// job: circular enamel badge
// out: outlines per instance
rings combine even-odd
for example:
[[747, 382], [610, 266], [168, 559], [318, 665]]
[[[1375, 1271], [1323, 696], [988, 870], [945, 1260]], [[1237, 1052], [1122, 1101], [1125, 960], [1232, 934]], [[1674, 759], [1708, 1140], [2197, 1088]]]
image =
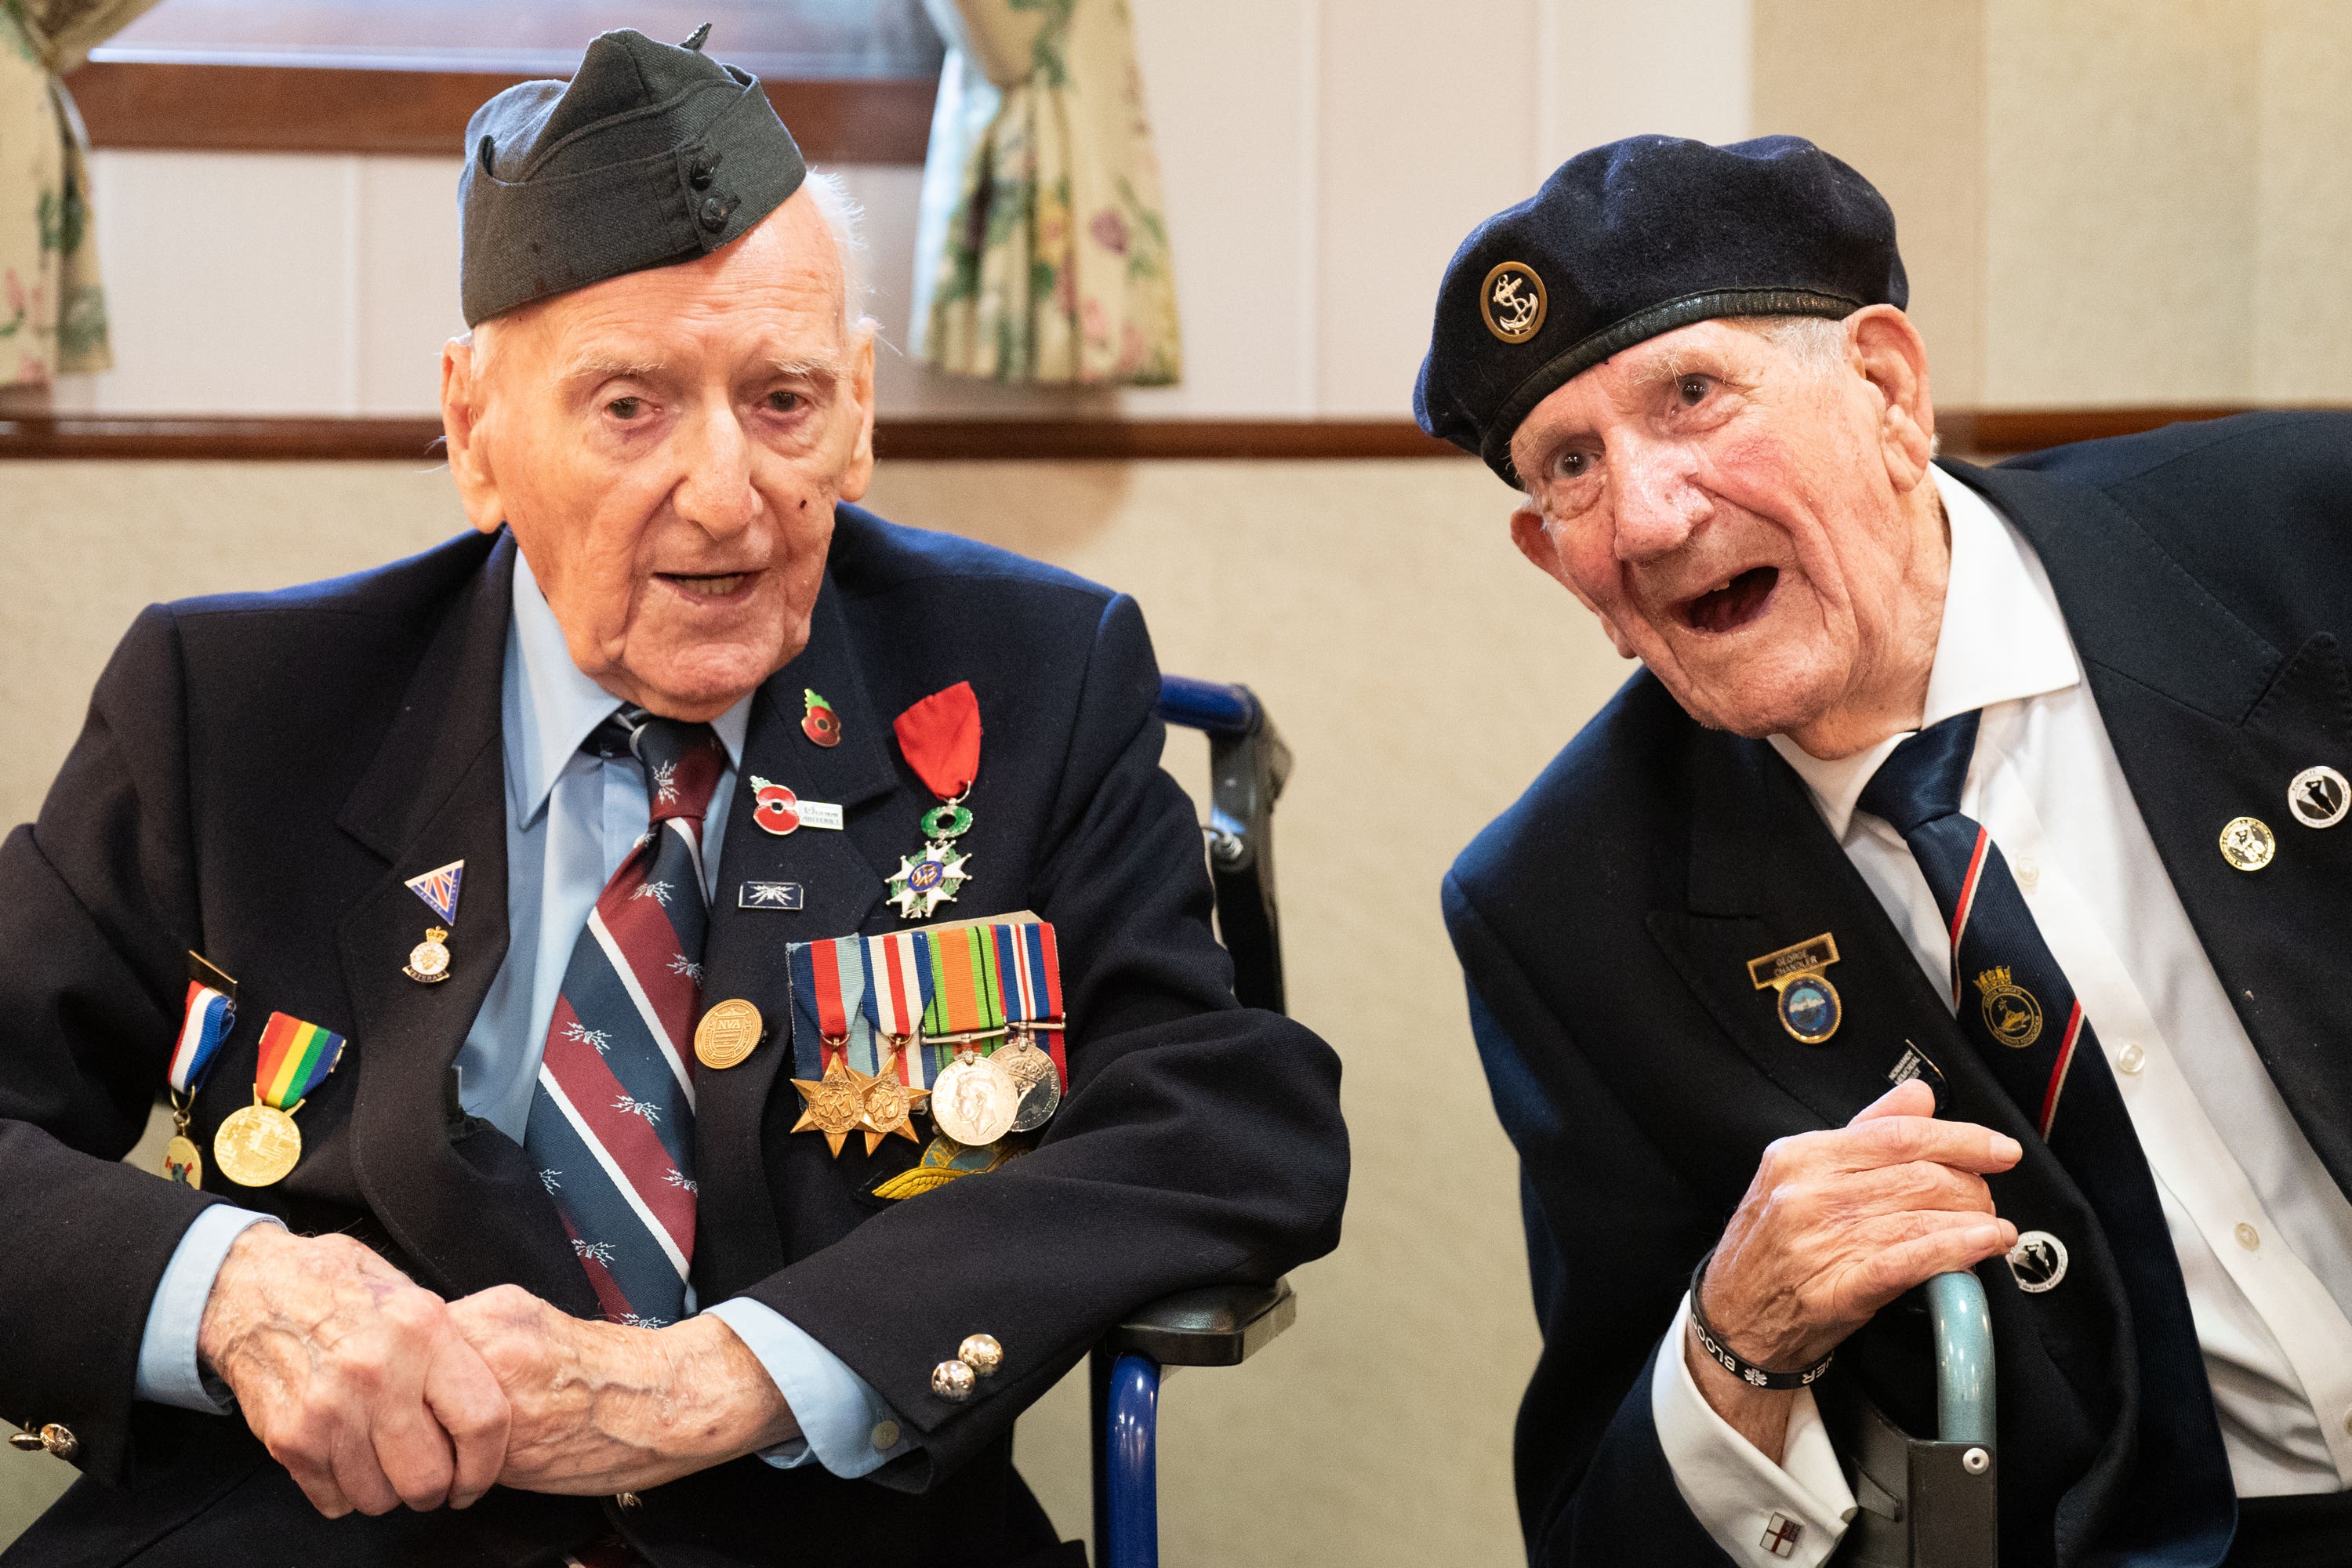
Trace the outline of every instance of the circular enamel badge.
[[1779, 1016], [1786, 1031], [1802, 1043], [1818, 1044], [1828, 1040], [1837, 1028], [1842, 1018], [1842, 1005], [1837, 991], [1825, 976], [1809, 973], [1798, 976], [1780, 989], [1778, 1003]]
[[2288, 797], [2291, 812], [2299, 823], [2315, 829], [2329, 828], [2343, 821], [2352, 807], [2352, 783], [2348, 783], [2344, 773], [2330, 766], [2319, 765], [2305, 769], [2291, 781]]
[[1505, 260], [1489, 270], [1481, 287], [1480, 306], [1485, 324], [1495, 336], [1507, 343], [1526, 342], [1538, 332], [1547, 311], [1547, 298], [1543, 284], [1533, 269], [1525, 263]]
[[2275, 852], [2275, 837], [2266, 824], [2252, 816], [2239, 816], [2226, 825], [2220, 837], [2220, 848], [2226, 861], [2235, 868], [2251, 873], [2262, 869], [2269, 864]]
[[2069, 1259], [2064, 1244], [2049, 1232], [2037, 1230], [2021, 1233], [2017, 1244], [2006, 1256], [2006, 1261], [2020, 1289], [2027, 1293], [2042, 1293], [2055, 1288], [2066, 1275]]

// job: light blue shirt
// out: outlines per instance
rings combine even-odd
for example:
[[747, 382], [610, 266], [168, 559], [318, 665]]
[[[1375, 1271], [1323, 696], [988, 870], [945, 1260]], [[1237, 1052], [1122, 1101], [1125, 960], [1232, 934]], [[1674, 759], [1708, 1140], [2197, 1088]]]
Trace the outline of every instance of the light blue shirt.
[[[520, 1143], [524, 1136], [546, 1033], [574, 944], [596, 898], [646, 828], [651, 815], [643, 770], [632, 758], [604, 760], [581, 751], [583, 742], [622, 704], [573, 665], [559, 624], [518, 552], [501, 691], [509, 894], [509, 952], [457, 1057], [462, 1107]], [[762, 1452], [768, 1462], [789, 1468], [814, 1460], [845, 1479], [865, 1476], [912, 1447], [894, 1414], [868, 1384], [791, 1321], [749, 1298], [733, 1298], [708, 1309], [733, 1330], [766, 1368], [796, 1415], [803, 1436]], [[139, 1398], [205, 1411], [228, 1409], [225, 1388], [199, 1373], [195, 1335], [213, 1280], [236, 1234], [268, 1216], [226, 1205], [205, 1208], [179, 1243], [152, 1302], [141, 1347], [136, 1388]], [[753, 699], [749, 696], [711, 723], [729, 758], [705, 819], [704, 842], [720, 845]], [[720, 856], [705, 858], [706, 895], [717, 885]]]

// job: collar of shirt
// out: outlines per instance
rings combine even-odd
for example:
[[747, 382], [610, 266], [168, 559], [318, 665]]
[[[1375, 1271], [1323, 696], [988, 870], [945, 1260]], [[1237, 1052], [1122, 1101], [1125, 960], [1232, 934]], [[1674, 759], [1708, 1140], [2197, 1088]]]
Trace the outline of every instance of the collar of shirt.
[[[1939, 468], [1930, 468], [1948, 523], [1950, 566], [1938, 639], [1923, 714], [1923, 727], [1992, 704], [2069, 689], [2082, 680], [2082, 671], [2052, 586], [2024, 544], [1982, 496]], [[1772, 735], [1769, 742], [1810, 787], [1834, 837], [1843, 841], [1859, 795], [1887, 755], [1914, 731], [1904, 731], [1853, 756], [1827, 761], [1813, 757], [1786, 735]]]
[[[596, 727], [624, 705], [573, 664], [562, 629], [519, 550], [514, 569], [512, 628], [509, 644], [509, 676], [504, 695], [504, 757], [512, 817], [519, 826], [529, 826], [544, 812], [556, 781]], [[739, 768], [755, 690], [711, 722], [725, 750], [730, 772]]]

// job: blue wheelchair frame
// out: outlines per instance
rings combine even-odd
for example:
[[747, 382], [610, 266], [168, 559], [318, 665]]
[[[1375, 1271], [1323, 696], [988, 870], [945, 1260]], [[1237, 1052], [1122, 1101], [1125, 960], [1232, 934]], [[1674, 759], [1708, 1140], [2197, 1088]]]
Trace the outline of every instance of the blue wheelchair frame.
[[[1097, 1568], [1158, 1568], [1156, 1421], [1164, 1367], [1238, 1365], [1296, 1321], [1297, 1299], [1285, 1279], [1268, 1286], [1214, 1287], [1169, 1297], [1129, 1316], [1091, 1352], [1090, 1361], [1095, 1551]], [[1166, 723], [1203, 731], [1211, 743], [1212, 796], [1206, 836], [1219, 932], [1234, 963], [1234, 994], [1244, 1005], [1286, 1011], [1272, 852], [1272, 811], [1292, 766], [1291, 753], [1248, 688], [1169, 676], [1163, 677], [1159, 714]], [[1906, 1474], [1887, 1556], [1870, 1560], [1917, 1568], [1995, 1568], [1996, 1416], [1992, 1338], [1983, 1287], [1974, 1274], [1960, 1272], [1933, 1278], [1925, 1289], [1937, 1352], [1939, 1436], [1932, 1441], [1896, 1436]]]

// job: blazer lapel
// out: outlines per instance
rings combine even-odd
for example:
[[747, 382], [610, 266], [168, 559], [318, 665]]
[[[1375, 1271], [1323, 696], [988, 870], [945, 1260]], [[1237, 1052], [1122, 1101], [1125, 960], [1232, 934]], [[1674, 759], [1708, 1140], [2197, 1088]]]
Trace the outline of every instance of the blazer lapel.
[[[2061, 1505], [2070, 1521], [2102, 1510], [2135, 1444], [2136, 1375], [2119, 1323], [2123, 1311], [2120, 1279], [2098, 1223], [2082, 1193], [1963, 1037], [1948, 1006], [1815, 810], [1801, 781], [1766, 742], [1698, 734], [1690, 771], [1694, 804], [1687, 910], [1654, 910], [1648, 928], [1683, 977], [1754, 1068], [1830, 1128], [1840, 1127], [1894, 1086], [1890, 1073], [1909, 1047], [1924, 1052], [1945, 1077], [1943, 1119], [1985, 1125], [2017, 1138], [2025, 1153], [2015, 1169], [1989, 1178], [1998, 1211], [2023, 1230], [2046, 1230], [2063, 1239], [2073, 1256], [2069, 1288], [2027, 1297], [2001, 1267], [1980, 1268], [2003, 1354], [1999, 1369], [2008, 1409], [2021, 1412], [2072, 1394], [2078, 1414], [2059, 1426], [2090, 1433], [2098, 1453]], [[1836, 938], [1841, 960], [1825, 972], [1842, 997], [1838, 1032], [1820, 1045], [1802, 1044], [1780, 1025], [1773, 992], [1755, 989], [1747, 962], [1827, 932]], [[1858, 1346], [1857, 1365], [1877, 1363], [1874, 1350]]]
[[[596, 1305], [553, 1210], [512, 1141], [483, 1130], [457, 1143], [449, 1089], [454, 1058], [506, 954], [509, 930], [501, 697], [514, 558], [512, 538], [501, 534], [477, 576], [452, 605], [412, 680], [399, 715], [339, 817], [339, 826], [389, 862], [383, 877], [340, 921], [337, 937], [355, 1019], [352, 1044], [359, 1071], [352, 1156], [362, 1193], [424, 1282], [452, 1296], [513, 1280], [579, 1315], [596, 1315]], [[406, 954], [434, 919], [405, 879], [462, 858], [467, 866], [457, 920], [449, 924], [450, 978], [438, 984], [417, 984], [403, 972]]]
[[[828, 572], [812, 616], [810, 642], [799, 656], [764, 685], [753, 707], [724, 840], [704, 958], [703, 996], [707, 1005], [739, 996], [756, 1005], [767, 1027], [764, 1040], [742, 1064], [729, 1069], [698, 1071], [696, 1138], [699, 1192], [694, 1276], [699, 1299], [709, 1301], [781, 1268], [786, 1261], [761, 1134], [766, 1105], [791, 1064], [791, 1003], [784, 952], [789, 943], [856, 932], [882, 896], [885, 881], [849, 832], [803, 827], [779, 837], [756, 823], [751, 777], [786, 785], [803, 799], [854, 808], [896, 791], [898, 780], [889, 750], [888, 719], [875, 709], [858, 668], [837, 586]], [[841, 741], [834, 748], [819, 747], [801, 729], [807, 689], [826, 697], [841, 721]], [[797, 911], [747, 903], [747, 883], [795, 883], [802, 901]]]
[[[2286, 650], [2272, 647], [2180, 569], [2125, 510], [2099, 491], [2043, 474], [1951, 467], [1956, 475], [1990, 496], [2040, 552], [2088, 674], [2095, 698], [2150, 836], [2203, 947], [2263, 1061], [2312, 1145], [2340, 1186], [2352, 1194], [2352, 997], [2337, 972], [2352, 941], [2352, 827], [2315, 831], [2287, 811], [2288, 783], [2305, 768], [2323, 763], [2352, 773], [2352, 681], [2335, 637], [2322, 632]], [[2259, 818], [2276, 835], [2276, 856], [2252, 874], [2231, 867], [2218, 848], [2222, 826], [2242, 815]]]

